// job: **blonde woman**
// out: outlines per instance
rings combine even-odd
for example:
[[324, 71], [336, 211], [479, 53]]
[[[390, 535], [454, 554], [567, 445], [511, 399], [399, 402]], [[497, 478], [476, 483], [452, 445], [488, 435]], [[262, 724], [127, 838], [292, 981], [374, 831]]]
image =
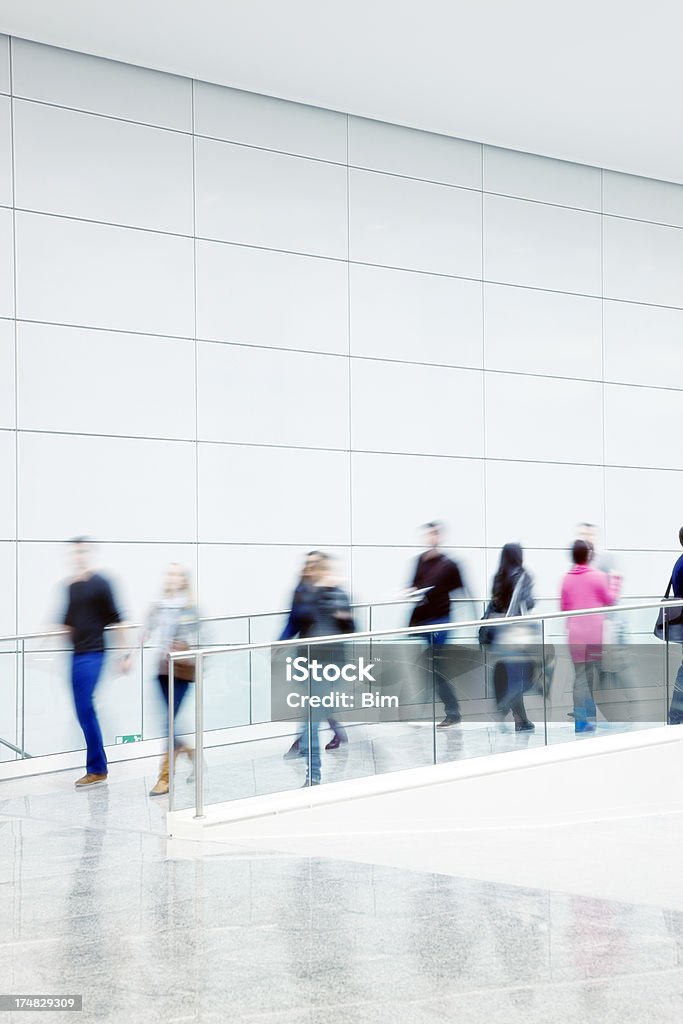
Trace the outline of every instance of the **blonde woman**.
[[[159, 653], [158, 681], [167, 710], [169, 702], [169, 653], [196, 646], [198, 639], [198, 614], [188, 571], [177, 563], [170, 563], [166, 573], [162, 596], [152, 607], [147, 622], [146, 639], [155, 638]], [[190, 686], [194, 681], [194, 659], [181, 660], [174, 662], [174, 733], [176, 726], [178, 713]], [[153, 796], [166, 794], [169, 790], [169, 756], [167, 752], [162, 762], [159, 777], [149, 794]], [[193, 763], [194, 750], [182, 743], [175, 734], [173, 740], [176, 753], [185, 753]]]

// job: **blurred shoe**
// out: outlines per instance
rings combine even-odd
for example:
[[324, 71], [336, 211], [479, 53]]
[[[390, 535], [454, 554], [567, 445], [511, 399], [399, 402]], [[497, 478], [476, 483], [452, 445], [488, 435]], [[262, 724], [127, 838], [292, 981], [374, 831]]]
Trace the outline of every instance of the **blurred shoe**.
[[304, 756], [300, 749], [300, 741], [301, 740], [297, 739], [283, 756], [283, 760], [289, 760]]
[[169, 757], [167, 753], [163, 758], [158, 779], [154, 786], [150, 791], [149, 796], [166, 795], [169, 791]]
[[176, 758], [183, 754], [186, 755], [190, 763], [190, 772], [187, 778], [187, 783], [192, 783], [195, 779], [195, 764], [194, 760], [195, 752], [193, 748], [183, 745], [182, 745], [176, 749]]
[[335, 734], [333, 738], [325, 745], [325, 750], [335, 750], [339, 748], [342, 744], [348, 743], [348, 737]]
[[596, 731], [596, 724], [592, 722], [580, 722], [576, 721], [575, 724], [575, 733], [592, 733]]
[[311, 780], [307, 777], [302, 787], [303, 788], [308, 788], [312, 786], [317, 786], [321, 784], [321, 779], [314, 778]]
[[439, 724], [438, 722], [437, 728], [447, 728], [461, 723], [461, 716], [455, 717], [450, 716], [446, 716]]
[[515, 722], [515, 732], [531, 732], [535, 731], [535, 725], [531, 720], [527, 720], [523, 722]]
[[75, 788], [90, 788], [107, 781], [107, 773], [101, 774], [97, 774], [87, 773], [75, 782]]

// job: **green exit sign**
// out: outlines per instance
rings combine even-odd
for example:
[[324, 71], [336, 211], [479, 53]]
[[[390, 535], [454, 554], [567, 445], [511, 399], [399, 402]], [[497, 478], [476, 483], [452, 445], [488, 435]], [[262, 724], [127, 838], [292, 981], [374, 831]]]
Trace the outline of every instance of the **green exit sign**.
[[142, 740], [142, 734], [129, 734], [129, 735], [116, 736], [116, 743], [119, 744], [132, 743], [137, 742]]

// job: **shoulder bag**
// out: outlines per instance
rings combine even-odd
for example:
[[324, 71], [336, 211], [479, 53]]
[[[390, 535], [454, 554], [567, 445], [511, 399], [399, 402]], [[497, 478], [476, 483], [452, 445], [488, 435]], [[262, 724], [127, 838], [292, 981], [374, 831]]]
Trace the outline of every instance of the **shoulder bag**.
[[[683, 606], [678, 607], [660, 608], [654, 631], [654, 635], [661, 640], [667, 640], [672, 642], [683, 643]], [[667, 587], [663, 600], [668, 600], [673, 584], [673, 576], [672, 576]]]

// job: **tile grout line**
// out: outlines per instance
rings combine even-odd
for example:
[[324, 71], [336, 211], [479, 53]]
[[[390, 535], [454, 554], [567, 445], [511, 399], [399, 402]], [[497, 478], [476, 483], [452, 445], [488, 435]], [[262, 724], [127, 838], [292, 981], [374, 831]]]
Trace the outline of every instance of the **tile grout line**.
[[604, 234], [604, 173], [602, 168], [600, 174], [601, 196], [600, 244], [601, 294], [600, 312], [601, 322], [601, 370], [602, 384], [601, 388], [602, 420], [602, 483], [603, 515], [602, 530], [603, 543], [605, 550], [609, 550], [607, 523], [607, 439], [606, 406], [607, 390], [605, 360], [605, 257]]
[[351, 176], [349, 160], [350, 156], [350, 117], [346, 114], [346, 209], [347, 251], [346, 270], [347, 292], [347, 331], [348, 367], [348, 432], [349, 514], [348, 524], [349, 532], [349, 581], [352, 596], [356, 589], [354, 565], [354, 485], [353, 472], [354, 466], [353, 449], [353, 370], [351, 324], [351, 273], [350, 250], [351, 226]]
[[[13, 48], [13, 37], [8, 36], [8, 63], [10, 96], [9, 100], [10, 114], [10, 138], [11, 152], [10, 157], [12, 204], [12, 246], [14, 373], [13, 389], [14, 397], [14, 593], [14, 629], [19, 634], [20, 582], [19, 550], [20, 523], [20, 508], [19, 504], [20, 484], [19, 440], [19, 328], [17, 298], [18, 294], [17, 281], [16, 180], [14, 101], [13, 93], [14, 83]], [[23, 677], [24, 665], [20, 648], [18, 648], [15, 664], [15, 745], [23, 747], [22, 739], [24, 715], [23, 698]]]
[[194, 473], [195, 489], [194, 494], [195, 542], [194, 575], [198, 603], [201, 599], [200, 590], [200, 557], [199, 544], [200, 514], [199, 499], [200, 489], [199, 466], [199, 361], [197, 281], [197, 248], [196, 227], [197, 205], [196, 174], [195, 104], [195, 79], [191, 78], [191, 134], [192, 156], [192, 218], [193, 240], [193, 316], [194, 390]]
[[[485, 544], [484, 565], [485, 581], [490, 576], [489, 569], [488, 504], [488, 470], [487, 399], [487, 377], [485, 369], [482, 375], [482, 441], [483, 517], [484, 539]], [[485, 227], [485, 196], [483, 192], [485, 181], [485, 148], [482, 144], [481, 153], [481, 170], [482, 192], [481, 217], [481, 331], [482, 357], [482, 366], [486, 368], [486, 349], [485, 310], [486, 306], [485, 263], [485, 246], [486, 242]]]

